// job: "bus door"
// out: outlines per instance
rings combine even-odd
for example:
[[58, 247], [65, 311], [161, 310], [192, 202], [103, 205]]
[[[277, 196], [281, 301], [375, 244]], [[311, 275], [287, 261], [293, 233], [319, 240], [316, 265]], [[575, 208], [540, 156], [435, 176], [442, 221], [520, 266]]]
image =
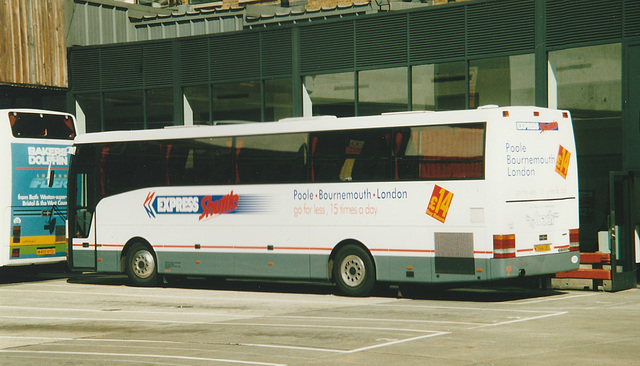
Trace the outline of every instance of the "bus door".
[[78, 173], [69, 177], [69, 221], [68, 225], [69, 233], [69, 265], [71, 269], [78, 270], [96, 270], [96, 240], [94, 210], [87, 195], [87, 173]]
[[633, 223], [633, 195], [634, 179], [633, 174], [625, 172], [610, 172], [610, 204], [609, 227], [609, 245], [611, 256], [611, 291], [616, 291], [636, 287], [635, 259], [635, 226]]

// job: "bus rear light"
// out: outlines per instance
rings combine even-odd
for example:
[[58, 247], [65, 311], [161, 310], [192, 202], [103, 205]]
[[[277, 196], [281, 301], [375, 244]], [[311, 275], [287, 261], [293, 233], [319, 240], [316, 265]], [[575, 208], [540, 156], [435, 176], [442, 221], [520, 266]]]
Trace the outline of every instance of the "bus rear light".
[[564, 118], [569, 118], [569, 116], [568, 112], [562, 112], [563, 119]]
[[534, 117], [539, 117], [540, 113], [538, 111], [534, 111], [533, 114]]
[[506, 110], [502, 112], [502, 116], [505, 117], [509, 117], [509, 111]]
[[20, 256], [20, 249], [18, 248], [13, 248], [12, 250], [11, 257], [14, 258], [19, 258]]
[[570, 244], [570, 251], [579, 251], [579, 229], [571, 229], [569, 230]]
[[13, 243], [17, 244], [20, 243], [21, 231], [21, 226], [13, 226]]
[[515, 234], [509, 234], [507, 235], [494, 235], [493, 238], [494, 254], [494, 258], [515, 258], [516, 254], [515, 238]]

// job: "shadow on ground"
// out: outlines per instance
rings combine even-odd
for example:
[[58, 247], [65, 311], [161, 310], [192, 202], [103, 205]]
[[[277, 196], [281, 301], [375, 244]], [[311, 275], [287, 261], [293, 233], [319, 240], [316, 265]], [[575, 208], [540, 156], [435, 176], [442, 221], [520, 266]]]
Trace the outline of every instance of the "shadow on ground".
[[[376, 297], [401, 298], [420, 300], [432, 300], [478, 302], [501, 302], [555, 296], [567, 293], [562, 291], [540, 288], [539, 281], [532, 279], [515, 279], [511, 281], [498, 281], [490, 283], [474, 284], [458, 284], [454, 286], [415, 285], [413, 286], [379, 285], [372, 295]], [[166, 277], [160, 287], [169, 288], [196, 289], [205, 290], [280, 293], [289, 293], [331, 295], [341, 296], [333, 284], [327, 283], [278, 280], [268, 281], [257, 279], [232, 279], [201, 277]], [[125, 275], [111, 275], [91, 273], [70, 276], [67, 282], [100, 285], [128, 285], [128, 281]]]
[[22, 266], [18, 266], [14, 267], [10, 266], [0, 267], [0, 284], [22, 283], [64, 278], [68, 278], [73, 275], [69, 271], [66, 262], [59, 263]]
[[[566, 292], [541, 288], [538, 280], [525, 278], [508, 281], [500, 281], [489, 283], [440, 286], [415, 285], [411, 286], [380, 285], [372, 295], [376, 297], [401, 298], [420, 300], [434, 300], [472, 302], [500, 302], [556, 296]], [[279, 280], [275, 281], [268, 281], [256, 279], [233, 279], [198, 277], [175, 277], [165, 277], [161, 287], [168, 288], [197, 289], [224, 291], [262, 292], [269, 293], [290, 293], [326, 295], [335, 295], [340, 296], [335, 286], [329, 283], [290, 281]], [[43, 265], [0, 268], [0, 285], [5, 284], [35, 282], [57, 279], [66, 279], [69, 284], [85, 284], [107, 286], [120, 286], [129, 285], [126, 275], [97, 273], [73, 273], [69, 271], [65, 263]]]

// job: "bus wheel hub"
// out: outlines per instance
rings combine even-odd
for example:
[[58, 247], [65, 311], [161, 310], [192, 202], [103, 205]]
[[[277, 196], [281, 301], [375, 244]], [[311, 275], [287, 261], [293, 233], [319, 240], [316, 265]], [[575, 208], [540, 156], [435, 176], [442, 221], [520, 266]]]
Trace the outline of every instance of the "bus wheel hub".
[[139, 252], [136, 256], [133, 262], [133, 269], [137, 276], [141, 278], [145, 278], [149, 276], [153, 273], [154, 264], [154, 260], [152, 255], [148, 252]]
[[362, 259], [357, 256], [353, 255], [349, 255], [343, 260], [342, 267], [342, 278], [345, 284], [353, 287], [357, 286], [362, 283], [365, 273], [365, 267]]

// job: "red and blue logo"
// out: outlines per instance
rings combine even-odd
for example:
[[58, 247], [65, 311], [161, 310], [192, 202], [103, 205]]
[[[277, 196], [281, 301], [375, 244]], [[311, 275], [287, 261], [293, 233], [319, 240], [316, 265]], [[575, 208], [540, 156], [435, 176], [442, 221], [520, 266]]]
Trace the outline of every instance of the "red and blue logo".
[[526, 131], [539, 131], [542, 133], [548, 131], [559, 131], [559, 126], [557, 121], [553, 121], [551, 122], [516, 122], [516, 129]]
[[153, 192], [148, 193], [143, 205], [147, 213], [150, 218], [155, 218], [160, 215], [179, 215], [183, 214], [198, 215], [198, 220], [200, 221], [221, 215], [226, 214], [236, 213], [240, 211], [249, 212], [255, 212], [257, 209], [255, 203], [261, 200], [252, 199], [248, 199], [246, 203], [241, 206], [241, 200], [239, 195], [232, 192], [222, 195], [182, 195], [160, 196]]

